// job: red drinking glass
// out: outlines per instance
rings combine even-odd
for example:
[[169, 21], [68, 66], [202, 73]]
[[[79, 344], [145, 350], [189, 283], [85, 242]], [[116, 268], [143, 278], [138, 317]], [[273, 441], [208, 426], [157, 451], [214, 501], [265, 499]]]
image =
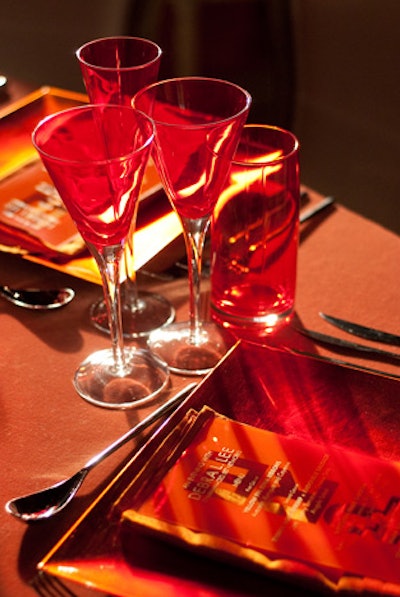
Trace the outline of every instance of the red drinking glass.
[[204, 240], [213, 210], [223, 186], [230, 167], [230, 162], [238, 143], [241, 131], [247, 117], [251, 103], [251, 97], [246, 91], [234, 84], [223, 80], [200, 77], [186, 77], [157, 82], [138, 92], [133, 101], [134, 107], [149, 115], [155, 126], [154, 158], [167, 194], [182, 223], [188, 259], [188, 269], [190, 289], [190, 320], [169, 325], [150, 334], [148, 346], [165, 360], [172, 371], [185, 374], [203, 374], [213, 368], [226, 351], [226, 344], [219, 328], [215, 324], [201, 320], [200, 285]]
[[48, 117], [39, 123], [33, 134], [33, 142], [65, 205], [97, 263], [102, 278], [104, 294], [112, 342], [112, 348], [93, 353], [79, 366], [74, 378], [75, 388], [82, 397], [92, 403], [109, 408], [126, 408], [139, 405], [152, 398], [164, 388], [168, 381], [168, 370], [166, 364], [146, 350], [124, 347], [121, 320], [119, 273], [125, 243], [131, 228], [141, 183], [153, 140], [154, 134], [152, 122], [145, 115], [125, 106], [86, 105], [63, 111]]
[[212, 264], [211, 283], [211, 302], [214, 317], [226, 328], [231, 330], [238, 337], [253, 340], [264, 338], [289, 322], [293, 315], [295, 299], [297, 255], [298, 248], [300, 184], [299, 179], [299, 144], [297, 138], [290, 132], [280, 128], [266, 125], [249, 124], [243, 128], [238, 148], [234, 157], [226, 185], [214, 210], [211, 227], [211, 260]]
[[[162, 52], [159, 46], [150, 40], [136, 37], [124, 36], [99, 38], [83, 45], [76, 52], [87, 92], [92, 104], [115, 104], [131, 106], [132, 99], [136, 92], [151, 83], [155, 82], [158, 76]], [[133, 262], [133, 238], [129, 237], [126, 246], [125, 261], [126, 279], [121, 288], [123, 298], [122, 303], [122, 320], [124, 335], [128, 338], [147, 336], [149, 332], [171, 322], [176, 314], [169, 302], [161, 295], [138, 289], [135, 269], [129, 265]], [[107, 311], [103, 300], [93, 305], [91, 311], [91, 322], [102, 331], [108, 331]]]
[[115, 104], [131, 106], [132, 99], [136, 92], [153, 82], [157, 80], [162, 52], [161, 48], [155, 43], [150, 40], [136, 37], [124, 36], [116, 36], [97, 39], [86, 43], [79, 48], [76, 53], [80, 66], [83, 78], [91, 103]]

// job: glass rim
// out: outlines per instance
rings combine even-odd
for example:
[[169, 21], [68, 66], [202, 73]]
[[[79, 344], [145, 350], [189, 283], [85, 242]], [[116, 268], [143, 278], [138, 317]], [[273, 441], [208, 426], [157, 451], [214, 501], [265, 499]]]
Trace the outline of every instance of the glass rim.
[[[100, 70], [112, 72], [115, 71], [120, 71], [139, 70], [145, 68], [158, 61], [161, 57], [163, 52], [160, 46], [155, 42], [146, 38], [133, 36], [121, 35], [111, 36], [102, 37], [86, 42], [77, 49], [75, 53], [78, 60], [87, 67]], [[101, 42], [106, 42], [111, 40], [115, 41], [122, 40], [145, 42], [145, 44], [156, 49], [156, 56], [150, 60], [137, 65], [116, 67], [118, 66], [104, 66], [90, 62], [82, 57], [82, 52], [87, 48]]]
[[[236, 153], [232, 159], [232, 164], [251, 168], [252, 167], [258, 167], [258, 168], [275, 164], [285, 161], [297, 153], [300, 147], [299, 141], [296, 135], [290, 131], [284, 128], [278, 126], [265, 124], [254, 124], [250, 123], [244, 125], [242, 129], [242, 135], [244, 130], [255, 129], [261, 129], [280, 133], [291, 139], [293, 143], [292, 148], [278, 157], [264, 161], [248, 161], [235, 158]], [[239, 148], [242, 140], [240, 137], [238, 146]]]
[[[31, 136], [33, 145], [39, 154], [53, 161], [73, 165], [79, 165], [88, 164], [100, 166], [114, 162], [123, 161], [132, 156], [143, 151], [146, 147], [152, 143], [155, 135], [154, 124], [149, 116], [139, 110], [125, 105], [113, 104], [84, 104], [65, 109], [46, 116], [38, 122], [33, 131]], [[151, 127], [151, 134], [140, 146], [125, 154], [116, 157], [97, 159], [73, 159], [57, 156], [41, 148], [37, 141], [37, 137], [39, 132], [47, 122], [54, 121], [64, 115], [76, 112], [93, 111], [93, 108], [98, 109], [100, 108], [124, 110], [128, 110], [137, 114], [149, 123]]]
[[[140, 109], [135, 107], [135, 100], [149, 91], [156, 88], [160, 88], [169, 84], [177, 84], [183, 82], [203, 81], [211, 83], [222, 83], [227, 86], [234, 88], [242, 93], [246, 99], [244, 106], [239, 110], [230, 116], [222, 118], [217, 118], [210, 122], [206, 122], [199, 124], [190, 124], [190, 123], [183, 125], [188, 129], [195, 129], [212, 128], [221, 123], [225, 123], [233, 120], [244, 113], [250, 108], [252, 100], [251, 94], [245, 89], [239, 85], [224, 79], [200, 76], [181, 76], [157, 81], [148, 85], [136, 93], [132, 99], [131, 106], [140, 111]], [[149, 117], [157, 124], [170, 127], [182, 127], [182, 125], [174, 123], [167, 122], [163, 120], [158, 120], [152, 116]]]

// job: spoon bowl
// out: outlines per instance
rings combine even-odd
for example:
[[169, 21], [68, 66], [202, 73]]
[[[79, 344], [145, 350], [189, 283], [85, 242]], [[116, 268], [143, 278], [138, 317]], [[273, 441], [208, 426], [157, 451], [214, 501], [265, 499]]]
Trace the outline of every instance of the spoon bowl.
[[7, 286], [0, 286], [0, 296], [18, 306], [34, 310], [47, 310], [59, 308], [71, 302], [75, 295], [75, 293], [72, 289], [67, 287], [65, 288], [45, 290], [35, 289], [14, 289]]
[[29, 522], [49, 518], [67, 506], [79, 489], [89, 471], [87, 468], [83, 468], [71, 477], [38, 492], [10, 500], [6, 505], [6, 511], [16, 517], [26, 522]]

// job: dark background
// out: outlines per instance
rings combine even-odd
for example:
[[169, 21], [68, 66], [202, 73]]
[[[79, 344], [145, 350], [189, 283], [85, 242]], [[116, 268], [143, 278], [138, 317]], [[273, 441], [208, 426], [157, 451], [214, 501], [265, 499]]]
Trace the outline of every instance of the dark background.
[[137, 35], [151, 38], [162, 46], [164, 52], [160, 76], [199, 75], [221, 77], [241, 84], [253, 95], [253, 105], [249, 121], [280, 125], [295, 132], [301, 144], [302, 181], [324, 194], [334, 195], [341, 203], [400, 234], [400, 171], [398, 154], [400, 149], [400, 1], [393, 0], [67, 0], [2, 0], [0, 7], [0, 72], [26, 81], [36, 87], [46, 85], [84, 91], [74, 51], [83, 43], [97, 37], [119, 34]]

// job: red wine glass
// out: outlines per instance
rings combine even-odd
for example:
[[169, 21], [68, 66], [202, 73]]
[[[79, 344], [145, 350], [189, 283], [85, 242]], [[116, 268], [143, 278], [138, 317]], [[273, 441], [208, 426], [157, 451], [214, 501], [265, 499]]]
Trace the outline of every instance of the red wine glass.
[[246, 91], [234, 84], [223, 80], [200, 77], [184, 77], [154, 83], [136, 94], [133, 101], [134, 107], [150, 116], [155, 126], [154, 157], [162, 182], [170, 200], [182, 223], [188, 260], [188, 271], [190, 290], [190, 322], [174, 323], [151, 333], [148, 340], [150, 348], [167, 362], [170, 370], [177, 373], [199, 375], [204, 374], [214, 367], [226, 351], [226, 343], [219, 327], [211, 322], [201, 321], [200, 288], [203, 246], [213, 209], [225, 182], [238, 141], [251, 104], [251, 97]]
[[[161, 48], [151, 40], [128, 36], [117, 36], [97, 39], [84, 44], [76, 52], [86, 89], [92, 104], [117, 104], [130, 106], [135, 93], [157, 79], [162, 53]], [[136, 273], [132, 266], [133, 260], [133, 237], [127, 240], [125, 251], [125, 264], [126, 278], [121, 287], [122, 297], [122, 324], [125, 337], [132, 338], [147, 336], [149, 332], [173, 321], [175, 313], [170, 303], [162, 295], [138, 289]], [[104, 301], [99, 301], [91, 307], [91, 320], [97, 329], [108, 332], [107, 312]]]
[[39, 123], [33, 134], [33, 142], [65, 205], [95, 260], [101, 275], [112, 343], [111, 349], [100, 350], [88, 356], [75, 373], [74, 384], [78, 393], [89, 402], [108, 408], [126, 408], [142, 404], [157, 395], [168, 383], [169, 373], [166, 364], [147, 350], [124, 346], [121, 320], [120, 287], [120, 266], [127, 238], [132, 229], [132, 224], [142, 178], [145, 170], [154, 136], [153, 124], [148, 117], [126, 106], [102, 105], [86, 105], [66, 110], [50, 116]]

